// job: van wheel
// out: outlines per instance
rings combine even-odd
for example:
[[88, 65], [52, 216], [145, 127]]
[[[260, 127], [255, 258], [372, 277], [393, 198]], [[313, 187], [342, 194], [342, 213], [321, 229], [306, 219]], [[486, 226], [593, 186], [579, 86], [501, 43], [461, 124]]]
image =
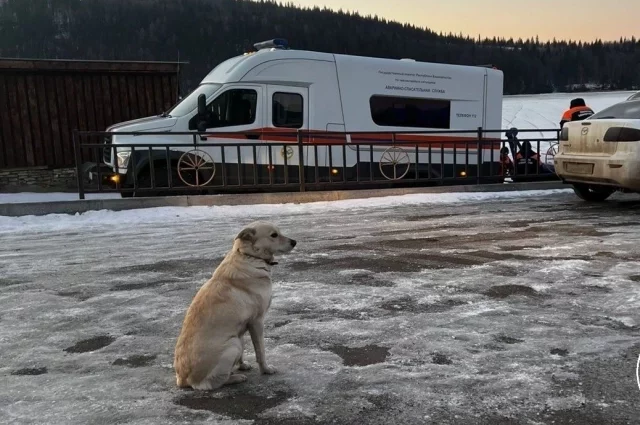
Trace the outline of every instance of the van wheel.
[[592, 202], [603, 202], [612, 195], [615, 191], [615, 189], [607, 186], [592, 185], [584, 184], [573, 184], [573, 189], [576, 195], [580, 198], [585, 201]]
[[[165, 196], [178, 195], [177, 191], [170, 191], [168, 188], [168, 172], [166, 166], [156, 166], [154, 178], [156, 189], [137, 192], [132, 196], [139, 197]], [[137, 179], [139, 188], [151, 188], [151, 173], [149, 167], [145, 167], [138, 175]], [[174, 187], [182, 185], [176, 170], [172, 167], [171, 173], [172, 177], [172, 184]]]

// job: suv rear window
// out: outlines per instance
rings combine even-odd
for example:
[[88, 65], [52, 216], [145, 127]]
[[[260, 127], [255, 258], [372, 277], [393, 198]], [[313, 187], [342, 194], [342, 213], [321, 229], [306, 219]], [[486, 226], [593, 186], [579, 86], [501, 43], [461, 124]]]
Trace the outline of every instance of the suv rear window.
[[588, 118], [588, 120], [603, 119], [640, 119], [640, 100], [634, 100], [632, 101], [624, 101], [611, 106], [602, 110]]
[[640, 91], [637, 92], [633, 94], [629, 97], [628, 96], [627, 100], [635, 100], [640, 99]]

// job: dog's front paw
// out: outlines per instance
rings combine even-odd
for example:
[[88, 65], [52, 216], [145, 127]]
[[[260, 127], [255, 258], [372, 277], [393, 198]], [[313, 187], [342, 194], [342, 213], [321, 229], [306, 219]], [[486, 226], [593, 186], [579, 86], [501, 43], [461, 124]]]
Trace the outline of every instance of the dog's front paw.
[[245, 362], [243, 362], [239, 364], [238, 369], [241, 371], [248, 371], [252, 369], [252, 367], [249, 363]]
[[269, 366], [265, 364], [266, 365], [261, 365], [260, 370], [261, 368], [261, 373], [264, 374], [271, 375], [276, 373], [278, 371], [273, 367]]

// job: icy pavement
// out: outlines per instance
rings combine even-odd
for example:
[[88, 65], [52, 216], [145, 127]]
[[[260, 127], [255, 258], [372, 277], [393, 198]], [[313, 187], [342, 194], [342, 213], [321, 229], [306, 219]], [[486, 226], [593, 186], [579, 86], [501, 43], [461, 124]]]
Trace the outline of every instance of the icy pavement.
[[[637, 197], [617, 197], [603, 205], [586, 205], [564, 190], [541, 193], [422, 195], [331, 203], [218, 208], [172, 208], [62, 216], [0, 218], [0, 375], [0, 423], [93, 424], [403, 424], [603, 424], [636, 423], [640, 415], [640, 392], [635, 381], [636, 363], [640, 350], [640, 202]], [[254, 218], [271, 220], [300, 242], [292, 254], [282, 258], [274, 273], [274, 297], [265, 335], [268, 361], [280, 371], [274, 376], [259, 376], [247, 336], [247, 358], [254, 366], [247, 382], [211, 393], [176, 389], [171, 365], [174, 345], [186, 308], [198, 287], [208, 278], [241, 226]]]

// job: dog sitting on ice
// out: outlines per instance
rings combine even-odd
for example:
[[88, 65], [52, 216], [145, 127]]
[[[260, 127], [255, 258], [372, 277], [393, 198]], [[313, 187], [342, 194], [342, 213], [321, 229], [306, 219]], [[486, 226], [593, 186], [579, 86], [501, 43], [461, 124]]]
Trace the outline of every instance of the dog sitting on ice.
[[199, 390], [212, 390], [227, 384], [239, 383], [248, 380], [244, 374], [237, 373], [236, 368], [244, 372], [252, 367], [243, 360], [243, 335], [249, 330], [261, 374], [273, 374], [276, 370], [266, 364], [263, 332], [265, 315], [270, 306], [272, 293], [271, 270], [275, 255], [288, 253], [295, 247], [296, 241], [283, 235], [275, 225], [265, 222], [254, 222], [242, 229], [235, 239], [233, 246], [208, 281], [199, 289], [187, 311], [175, 348], [174, 365], [177, 386], [183, 388], [190, 387]]

